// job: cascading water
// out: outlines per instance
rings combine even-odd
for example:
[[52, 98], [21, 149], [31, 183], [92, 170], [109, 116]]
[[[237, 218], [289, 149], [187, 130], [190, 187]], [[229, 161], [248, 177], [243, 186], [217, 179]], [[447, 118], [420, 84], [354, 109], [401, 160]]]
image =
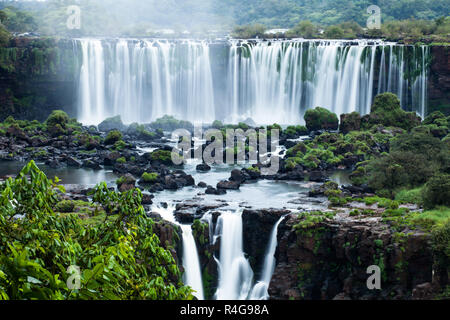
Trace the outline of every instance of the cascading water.
[[278, 227], [285, 217], [284, 216], [278, 220], [271, 233], [269, 244], [267, 249], [263, 269], [260, 281], [257, 282], [253, 288], [250, 295], [250, 300], [265, 300], [269, 298], [268, 290], [273, 273], [275, 269], [275, 253], [277, 245]]
[[244, 300], [248, 298], [251, 288], [253, 280], [253, 272], [249, 263], [244, 254], [243, 247], [243, 240], [242, 211], [239, 210], [235, 212], [231, 211], [224, 211], [218, 219], [216, 230], [216, 236], [220, 236], [220, 258], [218, 262], [219, 270], [219, 281], [217, 290], [214, 297], [218, 300]]
[[183, 253], [183, 266], [185, 271], [184, 276], [184, 283], [189, 286], [195, 291], [194, 295], [200, 300], [204, 300], [203, 285], [197, 247], [192, 233], [192, 229], [190, 225], [183, 225], [178, 223], [175, 219], [173, 214], [176, 208], [172, 205], [168, 205], [167, 208], [156, 206], [153, 208], [153, 212], [160, 214], [163, 219], [180, 226], [182, 231]]
[[136, 122], [142, 123], [150, 121], [167, 114], [175, 116], [180, 119], [186, 119], [196, 122], [201, 121], [212, 122], [215, 118], [214, 96], [208, 44], [202, 41], [193, 41], [173, 42], [144, 40], [140, 41], [123, 39], [111, 42], [94, 39], [79, 39], [82, 55], [82, 64], [80, 72], [79, 95], [79, 118], [83, 123], [92, 124], [97, 124], [109, 116], [121, 115], [123, 121], [127, 123]]
[[156, 40], [116, 40], [80, 39], [78, 44], [81, 63], [78, 101], [79, 118], [83, 123], [96, 124], [110, 116], [121, 115], [124, 122], [149, 122], [166, 114], [194, 122], [209, 123], [216, 119], [234, 122], [250, 117], [258, 123], [299, 124], [306, 109], [322, 106], [338, 114], [357, 111], [364, 115], [368, 113], [375, 94], [390, 91], [398, 95], [404, 108], [415, 111], [422, 116], [426, 113], [429, 49], [425, 46], [407, 46], [379, 41], [355, 40], [350, 41], [332, 40], [251, 41], [231, 41], [220, 44], [193, 40], [172, 41]]

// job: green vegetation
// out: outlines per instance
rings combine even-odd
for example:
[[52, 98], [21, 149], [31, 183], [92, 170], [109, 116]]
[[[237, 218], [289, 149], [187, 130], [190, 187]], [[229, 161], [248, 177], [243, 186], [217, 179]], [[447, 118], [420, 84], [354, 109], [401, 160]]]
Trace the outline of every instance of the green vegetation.
[[121, 157], [117, 159], [116, 162], [120, 164], [125, 164], [127, 161], [125, 157]]
[[308, 229], [317, 225], [324, 221], [329, 219], [333, 219], [336, 214], [335, 212], [329, 212], [313, 211], [311, 212], [303, 212], [299, 213], [298, 218], [302, 220], [298, 223], [298, 224], [294, 226], [294, 229], [298, 231], [296, 232], [301, 232], [302, 229]]
[[158, 179], [159, 175], [156, 173], [150, 173], [144, 172], [141, 177], [142, 182], [147, 183], [155, 183]]
[[337, 115], [326, 109], [321, 107], [317, 107], [314, 109], [310, 109], [306, 111], [304, 118], [306, 123], [306, 127], [307, 127], [309, 131], [314, 131], [323, 129], [328, 130], [338, 130], [339, 121]]
[[367, 122], [363, 123], [366, 127], [376, 125], [382, 125], [386, 127], [394, 126], [402, 129], [409, 130], [419, 125], [421, 121], [420, 117], [413, 112], [406, 112], [401, 108], [399, 99], [395, 94], [387, 92], [377, 95], [374, 100], [368, 120]]
[[[62, 187], [56, 185], [43, 174], [31, 161], [21, 172], [15, 180], [10, 178], [0, 186], [0, 284], [0, 298], [5, 299], [54, 299], [58, 300], [85, 299], [192, 299], [191, 289], [182, 285], [180, 272], [170, 252], [161, 247], [158, 238], [152, 231], [153, 221], [147, 218], [141, 204], [142, 194], [138, 189], [119, 194], [110, 191], [104, 183], [97, 186], [93, 193], [93, 201], [103, 207], [104, 220], [99, 223], [84, 223], [77, 215], [57, 213], [53, 210], [55, 206], [66, 211], [72, 208], [70, 203], [59, 203], [55, 188], [64, 191]], [[72, 290], [65, 284], [71, 275], [68, 267], [75, 265], [80, 268], [80, 289]], [[24, 218], [11, 218], [25, 213]], [[114, 214], [115, 219], [107, 218]]]
[[158, 119], [152, 123], [151, 122], [151, 127], [155, 129], [160, 129], [166, 131], [172, 131], [180, 128], [189, 129], [193, 128], [193, 124], [188, 121], [178, 120], [172, 116], [165, 115], [164, 117]]
[[111, 130], [107, 135], [104, 141], [105, 145], [113, 145], [118, 142], [122, 140], [122, 134], [120, 131], [116, 130]]
[[236, 26], [233, 30], [231, 35], [235, 38], [245, 39], [256, 38], [263, 38], [266, 30], [267, 29], [264, 25], [258, 24], [253, 24], [255, 25]]
[[303, 136], [308, 134], [308, 129], [304, 126], [299, 125], [295, 126], [288, 126], [282, 133], [290, 137], [294, 137]]
[[68, 115], [64, 111], [58, 110], [54, 110], [50, 115], [46, 121], [47, 129], [49, 133], [53, 136], [58, 136], [62, 135], [66, 133], [66, 130], [69, 119]]
[[442, 174], [440, 173], [435, 175], [429, 179], [425, 186], [423, 196], [424, 203], [425, 207], [430, 209], [439, 206], [446, 206], [450, 207], [450, 174]]

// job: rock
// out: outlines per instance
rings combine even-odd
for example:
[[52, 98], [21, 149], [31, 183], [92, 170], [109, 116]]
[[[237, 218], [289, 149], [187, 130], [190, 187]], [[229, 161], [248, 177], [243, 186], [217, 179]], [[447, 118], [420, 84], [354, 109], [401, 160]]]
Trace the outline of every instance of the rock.
[[340, 293], [336, 295], [333, 299], [334, 300], [353, 300], [344, 293]]
[[361, 127], [361, 117], [359, 113], [357, 112], [353, 112], [349, 114], [341, 114], [341, 118], [339, 130], [344, 134], [350, 133], [348, 132], [352, 131], [359, 131]]
[[241, 184], [246, 180], [246, 178], [244, 174], [241, 170], [235, 169], [233, 171], [232, 169], [230, 180], [238, 183]]
[[73, 167], [80, 168], [82, 167], [82, 162], [70, 156], [67, 156], [66, 158], [66, 162], [69, 167]]
[[111, 131], [115, 129], [120, 131], [123, 132], [126, 130], [126, 126], [123, 124], [120, 116], [116, 116], [114, 117], [108, 118], [98, 125], [98, 130], [102, 132], [107, 132]]
[[211, 167], [208, 165], [204, 163], [202, 164], [197, 165], [196, 170], [200, 172], [206, 172], [211, 170]]
[[240, 183], [236, 181], [222, 181], [217, 184], [217, 189], [234, 190], [238, 190], [240, 187]]
[[120, 152], [114, 151], [107, 154], [104, 159], [104, 165], [108, 166], [112, 166], [115, 164], [116, 160], [120, 158], [121, 156]]
[[201, 188], [207, 188], [207, 184], [204, 182], [199, 182], [197, 186]]
[[142, 204], [145, 205], [149, 205], [153, 204], [152, 198], [153, 200], [154, 196], [149, 194], [143, 193], [142, 196]]
[[208, 186], [205, 192], [205, 194], [214, 195], [222, 195], [226, 194], [226, 190], [222, 189], [215, 189], [214, 187], [210, 186]]
[[16, 124], [13, 124], [9, 126], [6, 131], [6, 135], [11, 137], [15, 137], [15, 138], [28, 141], [28, 137], [22, 129]]
[[257, 125], [255, 121], [251, 118], [248, 118], [246, 119], [242, 122], [251, 127], [256, 127]]
[[328, 190], [337, 190], [339, 189], [338, 185], [334, 182], [331, 182], [331, 181], [324, 184], [323, 184], [317, 188], [314, 188], [310, 190], [308, 194], [310, 197], [325, 196], [325, 192]]
[[63, 166], [58, 160], [54, 159], [48, 162], [46, 162], [46, 163], [49, 167], [53, 169], [57, 169], [63, 167]]
[[309, 181], [318, 182], [326, 182], [328, 179], [327, 175], [324, 172], [320, 171], [311, 171], [309, 175]]
[[136, 180], [136, 179], [133, 175], [129, 174], [125, 174], [125, 175], [118, 179], [117, 182], [118, 188], [120, 192], [123, 192], [131, 190], [135, 188]]
[[91, 159], [84, 160], [82, 166], [86, 168], [90, 168], [96, 170], [100, 170], [101, 168], [100, 164], [97, 162]]

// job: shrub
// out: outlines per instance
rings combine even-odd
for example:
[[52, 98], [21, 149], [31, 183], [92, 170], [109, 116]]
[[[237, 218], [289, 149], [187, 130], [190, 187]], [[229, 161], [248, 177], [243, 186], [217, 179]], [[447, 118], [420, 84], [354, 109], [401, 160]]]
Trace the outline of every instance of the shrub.
[[120, 164], [125, 164], [127, 161], [125, 157], [121, 157], [117, 159], [116, 162]]
[[215, 120], [212, 124], [212, 128], [219, 129], [223, 128], [224, 126], [224, 125], [221, 121], [217, 120]]
[[72, 201], [68, 200], [64, 200], [60, 202], [55, 206], [55, 210], [58, 212], [65, 213], [73, 212], [73, 211], [75, 207], [75, 203]]
[[284, 132], [284, 134], [290, 137], [294, 138], [299, 136], [303, 136], [308, 134], [308, 129], [304, 126], [299, 125], [297, 126], [288, 126]]
[[396, 95], [389, 92], [388, 92], [377, 95], [374, 100], [369, 117], [369, 123], [371, 126], [380, 124], [387, 127], [398, 127], [409, 131], [416, 126], [420, 125], [421, 121], [420, 117], [413, 112], [406, 112], [402, 110], [400, 105], [400, 101]]
[[[55, 188], [63, 192], [65, 188], [56, 185], [41, 172], [34, 162], [30, 162], [13, 181], [10, 177], [7, 183], [0, 185], [0, 231], [0, 298], [9, 300], [147, 300], [192, 299], [192, 290], [182, 284], [180, 272], [171, 252], [162, 247], [159, 238], [153, 231], [154, 221], [146, 217], [144, 209], [141, 204], [143, 194], [137, 189], [119, 194], [108, 190], [106, 183], [102, 183], [93, 190], [93, 201], [98, 203], [105, 209], [99, 217], [89, 217], [87, 221], [74, 214], [57, 213], [52, 210], [58, 202], [58, 195]], [[81, 271], [79, 290], [72, 290], [65, 284], [71, 274], [66, 268], [75, 262]], [[21, 220], [10, 218], [21, 213], [27, 213]], [[106, 211], [112, 214], [106, 216]]]
[[411, 190], [405, 189], [400, 191], [396, 193], [395, 198], [395, 200], [400, 202], [403, 203], [409, 203], [413, 204], [422, 205], [423, 203], [423, 196], [422, 198], [423, 191], [423, 187], [418, 187], [420, 188], [410, 189]]
[[441, 205], [450, 206], [450, 174], [437, 174], [429, 180], [425, 186], [424, 191], [423, 198], [425, 207], [430, 209]]
[[263, 38], [265, 34], [266, 28], [264, 25], [258, 24], [255, 24], [251, 25], [237, 26], [233, 29], [232, 33], [232, 37], [237, 38], [243, 39], [256, 38], [256, 37]]
[[58, 136], [64, 134], [66, 131], [67, 124], [69, 120], [68, 114], [63, 111], [59, 110], [54, 110], [47, 119], [46, 122], [48, 132], [49, 131], [52, 136]]
[[158, 179], [159, 175], [156, 173], [150, 173], [144, 172], [141, 177], [142, 182], [147, 183], [155, 183]]
[[306, 111], [304, 118], [306, 123], [306, 127], [307, 127], [309, 131], [315, 131], [323, 129], [328, 130], [338, 130], [339, 121], [337, 115], [330, 111], [324, 108], [317, 107], [314, 109], [310, 109]]
[[122, 139], [122, 134], [120, 131], [116, 130], [111, 130], [107, 135], [104, 141], [105, 145], [114, 145], [114, 144]]

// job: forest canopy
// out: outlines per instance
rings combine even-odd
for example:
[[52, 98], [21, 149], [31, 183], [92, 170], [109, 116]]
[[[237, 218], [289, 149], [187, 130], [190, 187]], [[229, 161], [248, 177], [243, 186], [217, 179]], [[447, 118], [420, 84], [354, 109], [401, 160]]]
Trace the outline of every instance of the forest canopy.
[[[369, 14], [366, 9], [372, 4], [380, 6], [383, 22], [408, 19], [425, 20], [433, 20], [449, 15], [448, 0], [399, 0], [395, 1], [381, 0], [247, 0], [175, 0], [169, 1], [143, 0], [81, 0], [76, 2], [67, 0], [49, 0], [41, 2], [31, 1], [13, 2], [15, 7], [29, 12], [35, 18], [34, 23], [27, 14], [11, 19], [13, 10], [9, 9], [10, 22], [1, 21], [4, 25], [9, 24], [8, 31], [34, 31], [36, 22], [38, 31], [44, 34], [72, 34], [93, 35], [108, 34], [113, 35], [146, 33], [163, 28], [169, 28], [179, 31], [189, 30], [194, 32], [224, 30], [230, 31], [235, 25], [263, 25], [269, 28], [292, 28], [302, 21], [309, 21], [314, 24], [324, 26], [336, 25], [351, 21], [365, 27]], [[75, 4], [81, 8], [81, 30], [68, 30], [66, 26], [68, 6]], [[11, 2], [0, 3], [0, 9], [11, 6]]]

